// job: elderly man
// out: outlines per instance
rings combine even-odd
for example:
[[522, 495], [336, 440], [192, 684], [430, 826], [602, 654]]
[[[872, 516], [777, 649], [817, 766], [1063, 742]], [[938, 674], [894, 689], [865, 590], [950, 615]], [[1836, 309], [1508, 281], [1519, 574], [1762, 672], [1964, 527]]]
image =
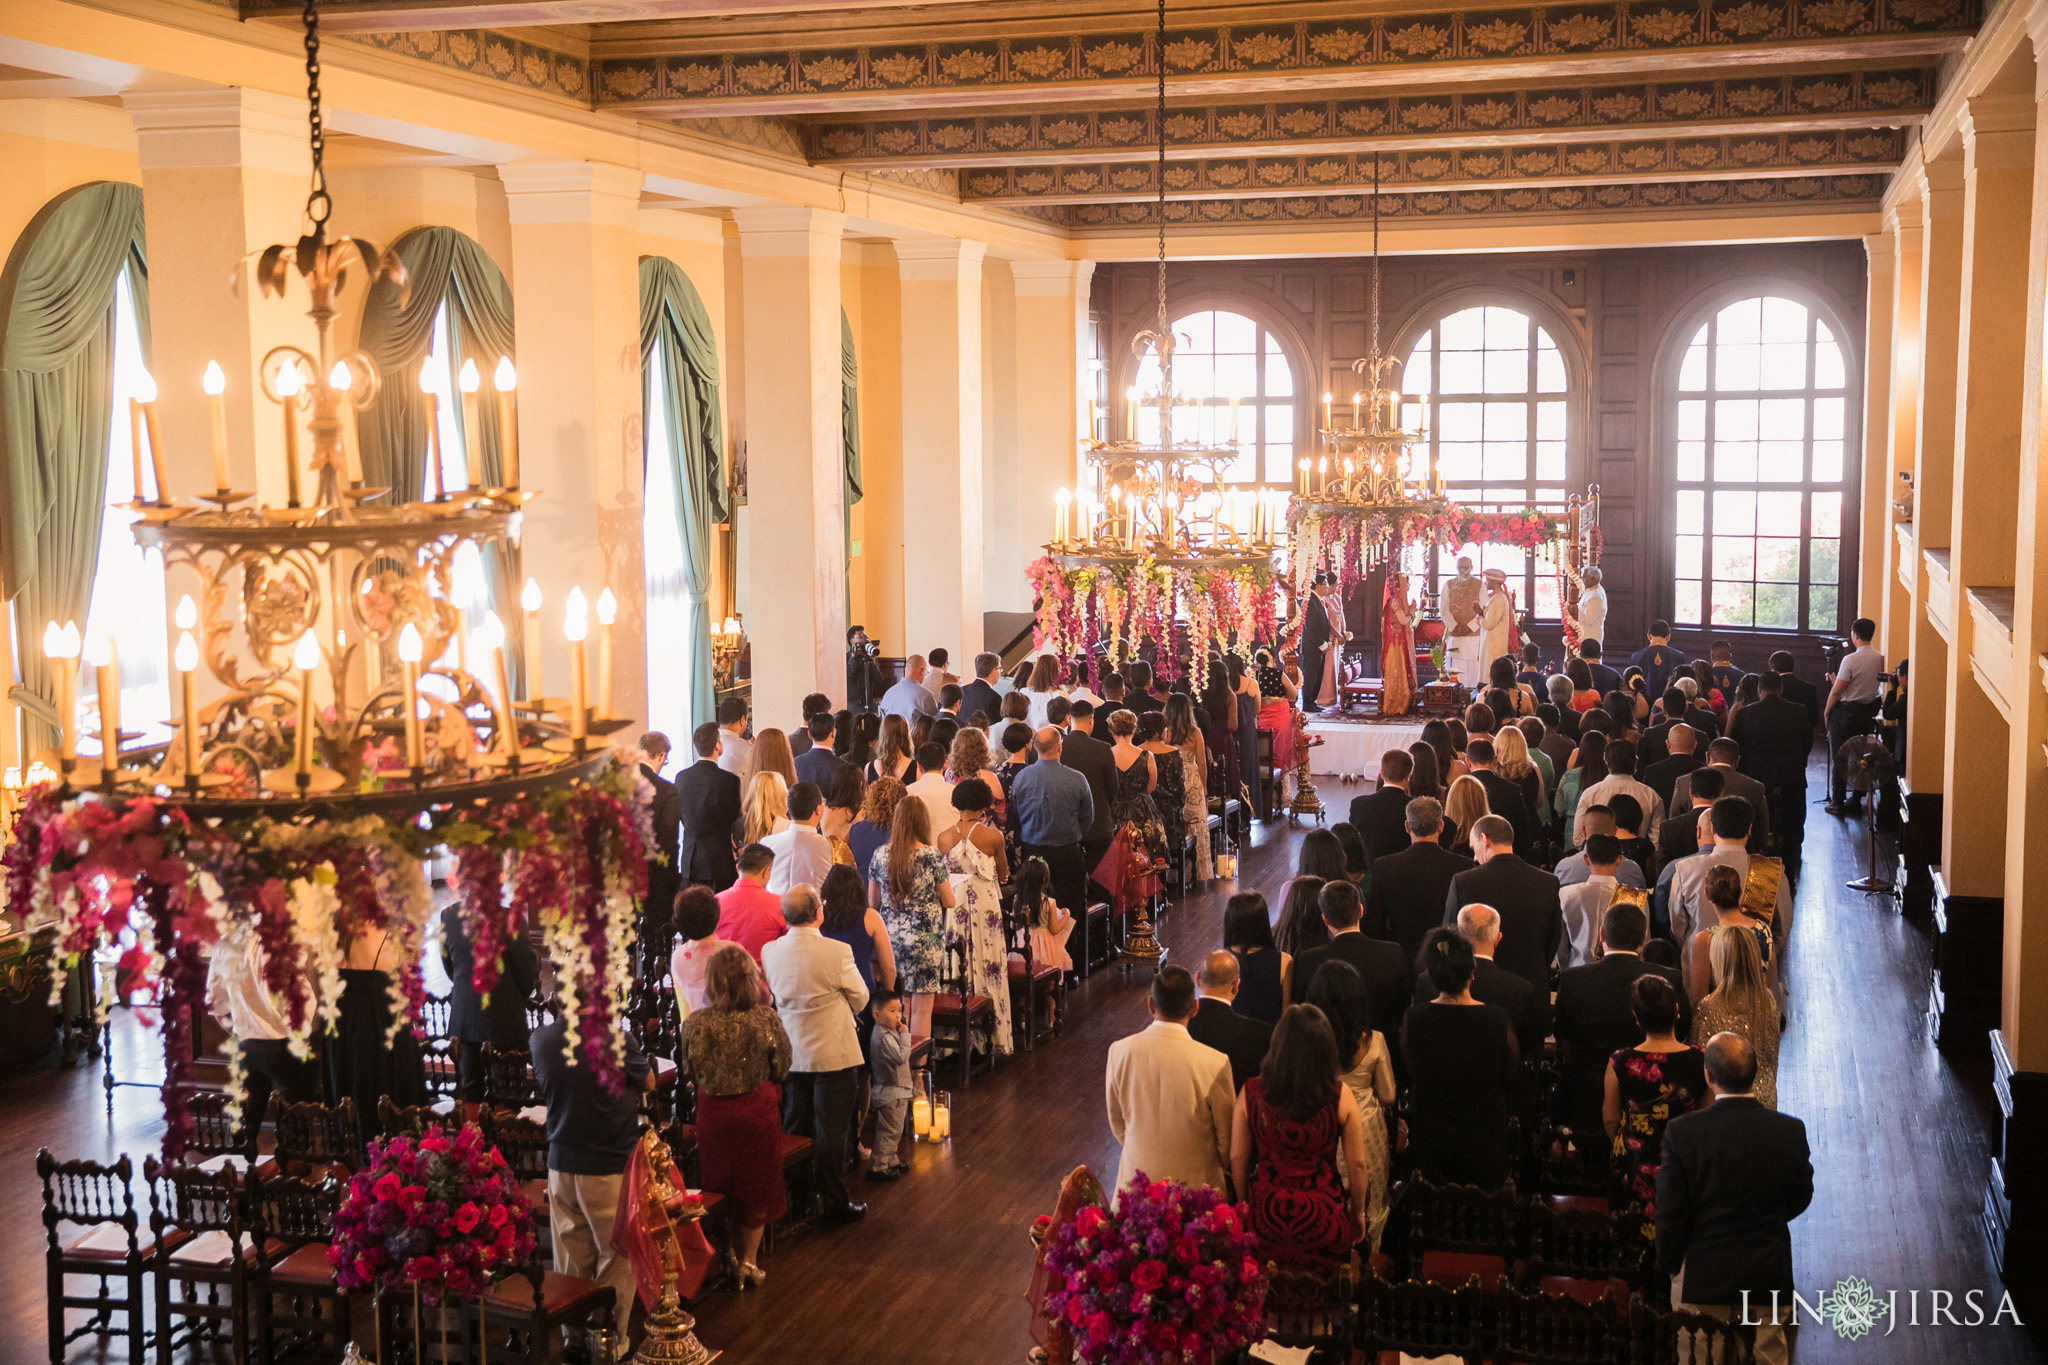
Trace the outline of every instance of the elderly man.
[[918, 716], [936, 716], [938, 706], [934, 694], [923, 685], [928, 669], [923, 655], [913, 654], [907, 657], [904, 676], [889, 687], [879, 703], [878, 710], [882, 716], [901, 716], [907, 725]]
[[1234, 953], [1219, 949], [1209, 953], [1197, 978], [1200, 996], [1196, 1012], [1187, 1025], [1190, 1036], [1197, 1042], [1221, 1052], [1229, 1059], [1233, 1085], [1238, 1090], [1259, 1071], [1270, 1044], [1272, 1027], [1263, 1021], [1235, 1011], [1232, 1006], [1240, 988], [1240, 967]]
[[1081, 842], [1096, 818], [1096, 806], [1087, 777], [1061, 762], [1063, 739], [1061, 730], [1049, 726], [1037, 731], [1033, 742], [1037, 759], [1014, 778], [1009, 803], [1018, 823], [1022, 857], [1039, 857], [1047, 862], [1054, 899], [1078, 920], [1085, 916], [1085, 871]]
[[784, 1083], [783, 1126], [785, 1133], [814, 1139], [814, 1182], [822, 1202], [821, 1225], [829, 1229], [864, 1218], [866, 1206], [849, 1202], [843, 1176], [862, 1057], [854, 1017], [867, 1006], [868, 992], [847, 944], [824, 936], [819, 926], [821, 906], [815, 889], [800, 885], [782, 896], [781, 910], [790, 932], [762, 948], [761, 963], [791, 1047], [791, 1069]]
[[[1476, 966], [1469, 990], [1480, 1003], [1499, 1006], [1508, 1012], [1524, 1055], [1540, 1056], [1551, 1023], [1549, 989], [1538, 990], [1520, 976], [1494, 961], [1503, 936], [1500, 914], [1491, 906], [1475, 903], [1462, 907], [1454, 924], [1459, 935], [1472, 946]], [[1435, 998], [1438, 991], [1425, 970], [1415, 975], [1412, 1002], [1423, 1003]]]

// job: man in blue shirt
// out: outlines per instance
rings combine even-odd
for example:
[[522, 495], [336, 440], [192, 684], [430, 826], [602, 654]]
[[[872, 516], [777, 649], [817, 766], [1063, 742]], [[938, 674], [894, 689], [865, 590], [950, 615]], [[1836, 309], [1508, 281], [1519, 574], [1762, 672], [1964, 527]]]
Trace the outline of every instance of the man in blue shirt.
[[1668, 622], [1660, 619], [1652, 622], [1647, 633], [1648, 643], [1629, 660], [1630, 665], [1643, 670], [1645, 691], [1652, 697], [1660, 697], [1668, 686], [1675, 670], [1690, 661], [1669, 643], [1671, 628]]
[[1033, 736], [1037, 759], [1013, 779], [1009, 808], [1018, 822], [1022, 856], [1044, 858], [1051, 876], [1051, 888], [1055, 901], [1078, 918], [1085, 914], [1085, 868], [1080, 844], [1095, 818], [1095, 803], [1087, 777], [1061, 763], [1062, 735], [1058, 728], [1046, 727]]
[[900, 715], [907, 725], [920, 715], [935, 716], [938, 710], [936, 698], [924, 685], [927, 668], [923, 655], [913, 654], [906, 659], [905, 675], [890, 686], [880, 701], [878, 709], [882, 716]]
[[1602, 663], [1602, 647], [1600, 641], [1588, 638], [1582, 641], [1579, 650], [1580, 657], [1587, 664], [1591, 677], [1593, 689], [1603, 697], [1610, 691], [1620, 690], [1622, 685], [1621, 675], [1617, 670]]

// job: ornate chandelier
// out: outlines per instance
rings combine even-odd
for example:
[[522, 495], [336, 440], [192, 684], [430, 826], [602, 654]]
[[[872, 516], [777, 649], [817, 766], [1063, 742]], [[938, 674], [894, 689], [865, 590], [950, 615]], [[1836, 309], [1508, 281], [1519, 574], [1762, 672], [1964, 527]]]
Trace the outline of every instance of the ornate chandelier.
[[[1271, 565], [1279, 543], [1281, 496], [1268, 490], [1232, 488], [1227, 481], [1240, 456], [1237, 400], [1228, 402], [1228, 430], [1219, 433], [1202, 417], [1211, 410], [1201, 399], [1176, 390], [1173, 359], [1179, 340], [1170, 328], [1166, 294], [1166, 80], [1164, 59], [1160, 60], [1155, 108], [1159, 137], [1157, 156], [1157, 309], [1155, 326], [1134, 336], [1130, 351], [1141, 367], [1149, 357], [1158, 367], [1158, 387], [1142, 395], [1135, 386], [1125, 394], [1123, 438], [1112, 440], [1107, 420], [1100, 439], [1092, 400], [1088, 436], [1080, 454], [1094, 473], [1094, 490], [1057, 492], [1053, 538], [1047, 549], [1054, 562], [1066, 567], [1133, 566], [1146, 561], [1163, 568], [1246, 569]], [[1157, 433], [1153, 440], [1140, 439], [1140, 408], [1157, 408]], [[1166, 4], [1159, 0], [1156, 51], [1165, 51]]]

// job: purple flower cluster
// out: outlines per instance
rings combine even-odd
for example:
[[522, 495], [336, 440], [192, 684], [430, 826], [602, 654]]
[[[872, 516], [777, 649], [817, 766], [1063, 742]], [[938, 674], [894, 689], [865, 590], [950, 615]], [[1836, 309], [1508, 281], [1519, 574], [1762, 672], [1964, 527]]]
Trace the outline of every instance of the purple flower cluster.
[[352, 1177], [348, 1197], [335, 1217], [328, 1255], [342, 1290], [399, 1290], [417, 1285], [426, 1304], [473, 1298], [484, 1292], [497, 1275], [530, 1259], [535, 1245], [533, 1213], [515, 1177], [496, 1148], [487, 1146], [475, 1125], [465, 1125], [451, 1134], [435, 1125], [416, 1139], [400, 1136], [370, 1143], [367, 1164]]
[[1051, 1231], [1045, 1261], [1057, 1285], [1046, 1299], [1046, 1312], [1072, 1336], [1077, 1359], [1092, 1365], [1207, 1365], [1261, 1338], [1267, 1284], [1258, 1261], [1256, 1238], [1243, 1226], [1243, 1212], [1208, 1187], [1149, 1180], [1141, 1171], [1119, 1197], [1114, 1214], [1097, 1206], [1084, 1206], [1072, 1221]]

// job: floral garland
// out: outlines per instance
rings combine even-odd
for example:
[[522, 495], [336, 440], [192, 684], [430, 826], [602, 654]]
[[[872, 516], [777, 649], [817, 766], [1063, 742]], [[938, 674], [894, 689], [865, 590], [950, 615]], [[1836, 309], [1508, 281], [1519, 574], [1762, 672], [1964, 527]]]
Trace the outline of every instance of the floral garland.
[[1069, 569], [1043, 556], [1026, 568], [1037, 599], [1033, 644], [1064, 661], [1087, 658], [1091, 684], [1099, 684], [1098, 644], [1112, 667], [1122, 668], [1146, 643], [1155, 646], [1159, 675], [1172, 682], [1212, 651], [1248, 652], [1253, 642], [1273, 640], [1280, 618], [1279, 575], [1267, 565], [1236, 567], [1165, 565], [1149, 558], [1124, 566], [1097, 565]]
[[[404, 1028], [418, 1029], [426, 998], [421, 959], [432, 903], [423, 861], [443, 842], [458, 849], [458, 892], [481, 908], [464, 912], [496, 951], [477, 953], [478, 989], [496, 984], [502, 947], [529, 922], [540, 925], [557, 973], [568, 1029], [609, 1090], [621, 1088], [624, 1042], [617, 1005], [630, 977], [635, 899], [645, 891], [646, 850], [652, 846], [647, 784], [635, 768], [614, 763], [596, 783], [567, 785], [484, 808], [437, 812], [441, 823], [374, 815], [283, 824], [266, 816], [198, 823], [173, 801], [152, 797], [117, 800], [46, 784], [28, 790], [4, 859], [7, 905], [31, 923], [54, 921], [52, 1003], [71, 968], [117, 937], [139, 909], [157, 974], [137, 987], [160, 992], [165, 1048], [166, 1161], [178, 1160], [189, 1127], [183, 1103], [192, 1052], [188, 1032], [192, 1011], [204, 1002], [211, 954], [260, 946], [266, 986], [282, 1007], [293, 1053], [310, 1056], [311, 1038], [338, 1023], [343, 944], [381, 929], [394, 953], [390, 1042]], [[484, 894], [484, 868], [512, 860], [510, 900]]]
[[1321, 506], [1306, 511], [1297, 503], [1290, 503], [1289, 515], [1292, 579], [1304, 591], [1319, 568], [1332, 563], [1346, 588], [1363, 577], [1363, 550], [1366, 545], [1399, 547], [1434, 544], [1450, 550], [1468, 544], [1494, 544], [1534, 550], [1561, 544], [1570, 537], [1567, 518], [1535, 508], [1500, 511], [1473, 511], [1448, 502], [1436, 510], [1393, 515], [1384, 510], [1350, 511]]

